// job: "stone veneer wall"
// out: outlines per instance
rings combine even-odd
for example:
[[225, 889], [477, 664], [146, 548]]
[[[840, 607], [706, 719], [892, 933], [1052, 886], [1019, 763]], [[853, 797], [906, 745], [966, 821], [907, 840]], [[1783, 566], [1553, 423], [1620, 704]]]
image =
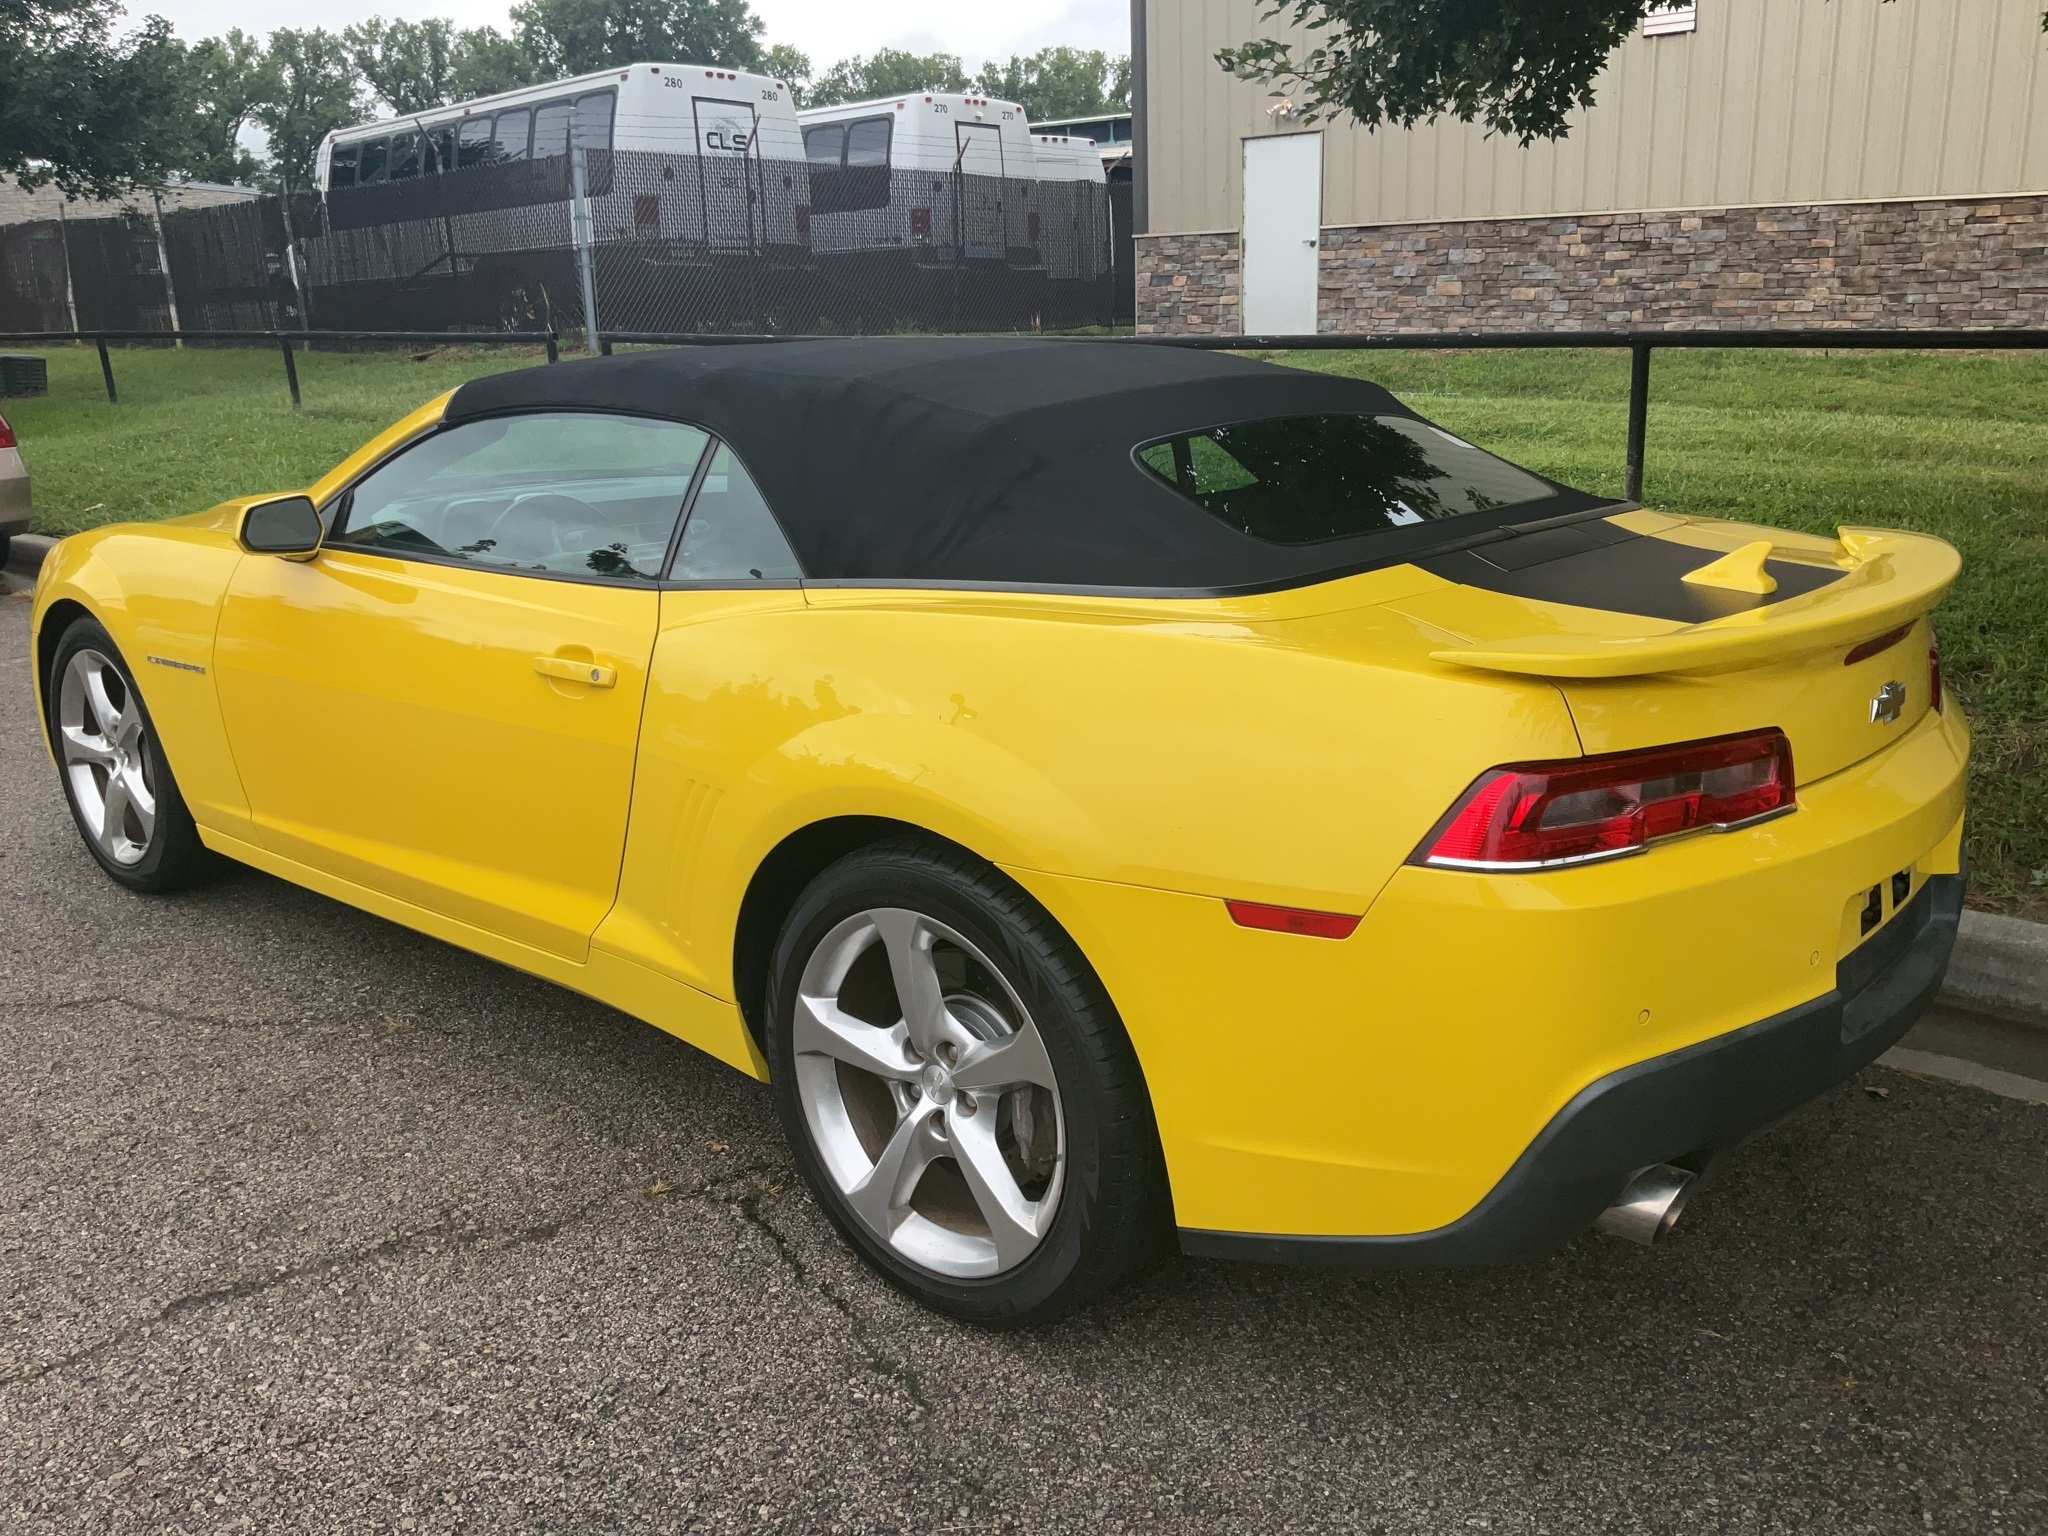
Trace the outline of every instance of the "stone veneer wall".
[[[1978, 201], [1935, 201], [1588, 215], [1325, 229], [1321, 254], [1320, 329], [1327, 331], [1547, 330], [1611, 328], [1786, 328], [1842, 326], [1973, 328], [2041, 325], [2048, 316], [2048, 196]], [[1233, 233], [1141, 236], [1137, 243], [1137, 325], [1140, 332], [1233, 333], [1239, 331], [1239, 241]]]

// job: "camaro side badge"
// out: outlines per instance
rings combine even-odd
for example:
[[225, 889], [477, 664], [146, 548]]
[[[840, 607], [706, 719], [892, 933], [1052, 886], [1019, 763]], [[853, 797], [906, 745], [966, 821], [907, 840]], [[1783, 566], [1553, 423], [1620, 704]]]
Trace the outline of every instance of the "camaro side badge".
[[1901, 716], [1907, 697], [1907, 689], [1901, 681], [1890, 680], [1883, 685], [1870, 702], [1870, 719], [1872, 723], [1896, 723]]
[[201, 674], [205, 674], [206, 668], [199, 665], [155, 655], [149, 655], [145, 658], [151, 663], [170, 668]]

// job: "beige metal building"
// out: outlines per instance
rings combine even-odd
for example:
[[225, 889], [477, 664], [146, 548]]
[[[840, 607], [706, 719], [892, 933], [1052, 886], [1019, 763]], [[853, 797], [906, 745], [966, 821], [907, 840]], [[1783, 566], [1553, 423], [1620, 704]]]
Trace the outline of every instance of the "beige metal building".
[[1133, 0], [1139, 119], [1137, 302], [1140, 329], [1242, 331], [1839, 325], [1999, 326], [2038, 324], [2048, 303], [2048, 50], [2040, 0], [1714, 0], [1667, 6], [1621, 47], [1565, 141], [1522, 147], [1457, 121], [1369, 132], [1347, 119], [1306, 125], [1284, 89], [1233, 80], [1214, 62], [1217, 49], [1271, 33], [1264, 0]]

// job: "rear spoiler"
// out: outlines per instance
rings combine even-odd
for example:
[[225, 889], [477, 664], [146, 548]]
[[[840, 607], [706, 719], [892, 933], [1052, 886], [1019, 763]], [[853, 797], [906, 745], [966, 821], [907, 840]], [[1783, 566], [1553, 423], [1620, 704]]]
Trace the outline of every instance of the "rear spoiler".
[[1818, 590], [1779, 603], [1649, 636], [1542, 635], [1433, 651], [1432, 659], [1472, 668], [1547, 677], [1598, 678], [1731, 670], [1852, 644], [1913, 621], [1937, 606], [1953, 585], [1962, 563], [1955, 548], [1935, 537], [1891, 530], [1840, 528], [1834, 561], [1847, 575]]

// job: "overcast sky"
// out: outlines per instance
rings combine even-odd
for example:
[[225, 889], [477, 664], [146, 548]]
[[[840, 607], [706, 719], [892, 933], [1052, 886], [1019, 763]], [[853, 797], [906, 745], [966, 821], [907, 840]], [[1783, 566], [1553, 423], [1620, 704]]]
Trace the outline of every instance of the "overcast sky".
[[[1036, 4], [998, 6], [964, 0], [753, 0], [754, 8], [766, 23], [766, 42], [791, 44], [806, 52], [820, 72], [839, 58], [885, 46], [958, 53], [972, 70], [991, 56], [1002, 59], [1053, 44], [1129, 52], [1129, 0], [1046, 0]], [[162, 13], [188, 42], [237, 27], [261, 36], [282, 21], [337, 29], [375, 14], [419, 19], [442, 14], [465, 26], [487, 24], [506, 29], [509, 0], [326, 0], [313, 14], [282, 12], [273, 0], [131, 0], [131, 14]]]

